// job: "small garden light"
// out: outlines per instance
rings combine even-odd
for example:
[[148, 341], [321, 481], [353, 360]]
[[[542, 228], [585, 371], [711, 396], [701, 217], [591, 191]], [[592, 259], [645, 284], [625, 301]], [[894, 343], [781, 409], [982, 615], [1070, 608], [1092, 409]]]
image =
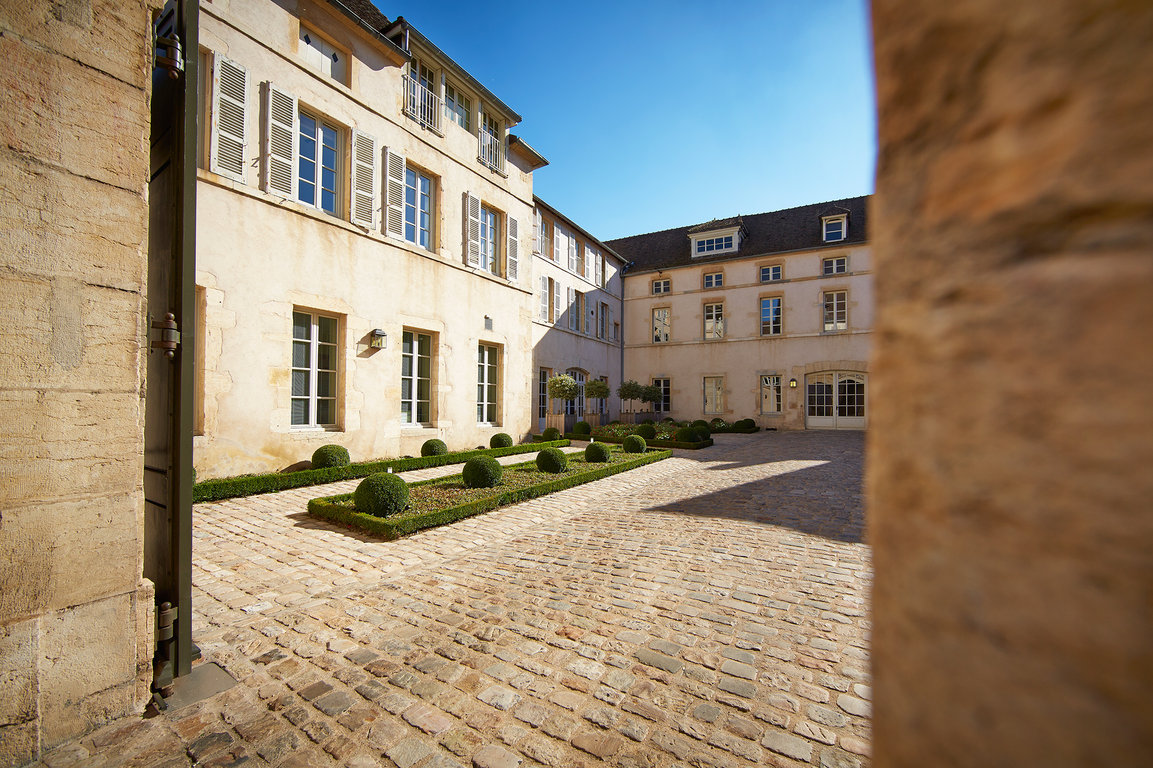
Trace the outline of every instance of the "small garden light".
[[796, 389], [798, 385], [797, 379], [793, 378], [792, 377], [789, 381], [789, 388], [792, 389]]
[[387, 335], [385, 331], [381, 329], [375, 329], [371, 332], [370, 347], [376, 349], [384, 349], [386, 345]]

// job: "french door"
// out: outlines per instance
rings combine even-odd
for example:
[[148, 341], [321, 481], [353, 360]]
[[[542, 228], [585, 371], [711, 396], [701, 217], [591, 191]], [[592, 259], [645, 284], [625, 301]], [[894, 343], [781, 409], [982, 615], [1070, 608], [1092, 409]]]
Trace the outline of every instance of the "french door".
[[864, 373], [832, 371], [806, 375], [806, 427], [814, 429], [864, 429], [866, 425], [867, 377]]

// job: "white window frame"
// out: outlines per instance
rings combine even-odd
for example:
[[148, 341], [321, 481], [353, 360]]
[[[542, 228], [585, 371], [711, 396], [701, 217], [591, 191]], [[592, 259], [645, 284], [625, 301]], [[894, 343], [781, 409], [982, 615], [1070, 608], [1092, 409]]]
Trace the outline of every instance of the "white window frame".
[[[759, 268], [759, 279], [761, 283], [777, 282], [783, 279], [783, 264], [773, 264], [771, 265], [764, 265]], [[768, 277], [765, 276], [767, 272]]]
[[723, 272], [718, 271], [704, 274], [703, 277], [703, 289], [711, 289], [723, 287]]
[[847, 298], [848, 292], [844, 289], [834, 291], [827, 291], [822, 293], [823, 324], [823, 332], [838, 332], [847, 330], [847, 317], [848, 303]]
[[482, 203], [480, 209], [480, 229], [479, 234], [480, 256], [480, 268], [496, 276], [501, 274], [500, 268], [501, 252], [500, 244], [501, 234], [501, 223], [502, 213]]
[[[432, 386], [433, 334], [413, 329], [405, 329], [402, 333], [401, 402], [400, 419], [401, 425], [420, 426], [429, 426], [432, 422]], [[427, 397], [422, 400], [419, 396], [419, 388], [422, 380], [427, 384]], [[420, 376], [420, 363], [423, 358], [427, 363], [428, 373], [426, 377]], [[420, 339], [427, 339], [428, 347], [427, 354], [420, 354]], [[405, 398], [403, 385], [406, 379], [409, 383], [409, 397]], [[421, 404], [423, 404], [426, 418], [420, 419]], [[406, 362], [408, 366], [409, 374], [405, 374]], [[408, 412], [404, 411], [407, 404]]]
[[471, 132], [471, 124], [472, 102], [470, 97], [462, 92], [459, 88], [446, 81], [445, 86], [445, 98], [444, 103], [445, 111], [449, 121], [455, 123], [467, 131]]
[[[306, 420], [301, 423], [295, 423], [293, 409], [290, 405], [290, 426], [294, 429], [335, 429], [338, 419], [339, 389], [340, 319], [336, 316], [294, 308], [292, 314], [292, 341], [290, 361], [290, 383], [297, 378], [297, 373], [305, 373], [307, 380], [308, 389], [305, 395], [290, 395], [291, 402], [305, 401], [306, 405]], [[321, 345], [332, 348], [332, 369], [319, 369], [319, 354]], [[320, 320], [332, 321], [333, 325], [333, 342], [320, 341]], [[331, 374], [331, 395], [322, 397], [318, 394], [320, 374]], [[331, 421], [320, 422], [318, 418], [318, 403], [322, 400], [331, 402]], [[297, 316], [309, 318], [309, 338], [298, 337], [296, 333]], [[299, 344], [307, 344], [308, 356], [307, 367], [296, 365], [295, 351]]]
[[577, 384], [577, 396], [573, 399], [564, 401], [563, 411], [567, 415], [575, 415], [582, 418], [585, 414], [586, 399], [585, 401], [585, 386], [588, 376], [586, 372], [580, 369], [573, 368], [566, 371], [566, 374], [572, 377]]
[[[295, 159], [296, 175], [296, 199], [300, 203], [339, 218], [343, 216], [343, 167], [345, 132], [341, 127], [320, 115], [305, 109], [300, 109], [297, 118], [296, 130], [298, 134]], [[333, 150], [335, 166], [331, 169], [333, 173], [333, 207], [331, 211], [323, 206], [324, 183], [323, 178], [324, 130], [331, 131], [333, 138]], [[315, 133], [311, 136], [316, 152], [315, 157], [305, 157], [304, 134], [306, 117], [316, 123]], [[305, 183], [312, 185], [314, 198], [311, 203], [303, 199], [302, 188]], [[314, 165], [312, 178], [305, 178], [303, 163], [306, 159]]]
[[[402, 203], [403, 216], [404, 240], [427, 250], [434, 251], [435, 247], [436, 195], [436, 178], [419, 168], [408, 164], [406, 160], [404, 175], [404, 197]], [[423, 212], [420, 202], [427, 198], [428, 210]], [[421, 214], [427, 215], [427, 226], [421, 227]], [[410, 202], [409, 197], [411, 193], [415, 202]], [[412, 214], [412, 220], [410, 224], [410, 210]], [[412, 236], [410, 237], [410, 225], [412, 229]]]
[[[702, 381], [703, 393], [703, 413], [708, 414], [720, 414], [724, 412], [724, 376], [705, 376]], [[713, 410], [710, 410], [710, 394], [714, 396]]]
[[663, 413], [671, 413], [671, 378], [667, 377], [656, 377], [651, 380], [653, 386], [657, 387], [661, 390], [662, 396], [661, 402], [655, 405], [655, 411]]
[[[765, 415], [780, 415], [783, 411], [783, 400], [782, 379], [781, 375], [760, 375], [760, 414]], [[765, 409], [766, 391], [769, 395], [770, 408]]]
[[848, 227], [847, 214], [822, 217], [822, 242], [840, 242], [847, 238], [848, 232]]
[[838, 256], [826, 258], [822, 260], [822, 276], [832, 276], [848, 273], [847, 262], [847, 256]]
[[670, 293], [671, 289], [671, 278], [652, 280], [652, 287], [651, 291], [652, 295], [657, 295]]
[[724, 307], [724, 302], [710, 302], [703, 305], [703, 337], [705, 340], [714, 339], [723, 339], [725, 334]]
[[[783, 334], [783, 296], [764, 296], [759, 298], [760, 322], [760, 336], [778, 336]], [[766, 322], [766, 302], [769, 302], [770, 316]], [[766, 333], [766, 325], [770, 327]]]
[[481, 426], [499, 426], [500, 378], [500, 346], [479, 342], [478, 347], [477, 413], [477, 424]]
[[547, 382], [551, 376], [551, 369], [541, 367], [539, 370], [538, 389], [538, 418], [542, 419], [547, 416], [549, 403]]
[[727, 229], [704, 232], [690, 236], [691, 240], [690, 255], [692, 259], [704, 258], [726, 253], [738, 252], [741, 244], [741, 227], [732, 227]]
[[652, 321], [651, 327], [653, 343], [668, 343], [671, 337], [671, 308], [667, 307], [658, 307], [652, 309], [651, 315]]

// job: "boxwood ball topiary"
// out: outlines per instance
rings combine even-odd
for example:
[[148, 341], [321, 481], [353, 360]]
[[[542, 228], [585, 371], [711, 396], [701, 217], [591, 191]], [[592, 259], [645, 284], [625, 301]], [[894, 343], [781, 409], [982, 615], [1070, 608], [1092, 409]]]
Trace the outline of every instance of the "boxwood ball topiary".
[[678, 442], [697, 442], [697, 435], [695, 430], [691, 427], [679, 427], [674, 434], [674, 440]]
[[656, 430], [653, 424], [647, 423], [643, 423], [635, 429], [635, 434], [647, 440], [655, 439], [656, 435]]
[[704, 419], [699, 419], [691, 422], [690, 426], [694, 427], [703, 426], [707, 428], [708, 424]]
[[502, 448], [511, 447], [513, 444], [513, 440], [511, 436], [506, 433], [497, 433], [490, 438], [490, 448]]
[[708, 425], [699, 425], [694, 423], [692, 427], [700, 436], [701, 434], [700, 440], [708, 439], [711, 435], [712, 431]]
[[383, 517], [399, 513], [408, 506], [409, 494], [408, 484], [396, 475], [385, 472], [368, 475], [357, 487], [354, 493], [354, 503], [358, 511], [379, 517]]
[[610, 449], [607, 444], [593, 442], [586, 447], [584, 453], [584, 457], [587, 462], [594, 463], [601, 463], [610, 461]]
[[492, 457], [486, 456], [472, 458], [466, 462], [462, 471], [463, 481], [467, 488], [487, 488], [492, 487], [500, 483], [502, 475], [502, 466]]
[[583, 420], [575, 423], [573, 430], [573, 434], [590, 434], [592, 430], [591, 424]]
[[564, 472], [567, 468], [567, 455], [558, 448], [553, 447], [541, 450], [537, 455], [535, 462], [538, 469], [545, 472], [552, 473], [559, 473]]
[[421, 448], [421, 455], [424, 457], [444, 455], [449, 452], [447, 446], [442, 440], [433, 438], [425, 441]]
[[312, 467], [316, 469], [343, 466], [350, 464], [350, 455], [346, 448], [342, 446], [333, 444], [318, 447], [312, 456]]
[[642, 453], [647, 449], [647, 445], [645, 440], [640, 434], [628, 435], [624, 440], [623, 445], [625, 452], [630, 453]]
[[558, 429], [554, 427], [549, 427], [544, 430], [541, 437], [546, 441], [552, 441], [560, 439], [560, 433]]

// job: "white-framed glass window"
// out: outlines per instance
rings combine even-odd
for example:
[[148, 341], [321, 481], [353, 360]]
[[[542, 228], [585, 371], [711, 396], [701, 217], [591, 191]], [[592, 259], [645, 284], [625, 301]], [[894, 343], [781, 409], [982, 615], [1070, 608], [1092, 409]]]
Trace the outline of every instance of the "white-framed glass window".
[[555, 261], [555, 254], [553, 253], [552, 240], [553, 226], [549, 220], [542, 218], [540, 222], [539, 238], [540, 252], [545, 257]]
[[671, 412], [671, 379], [667, 378], [652, 378], [652, 385], [657, 387], [661, 392], [661, 401], [655, 405], [658, 412], [668, 413]]
[[299, 32], [299, 38], [301, 45], [299, 49], [301, 55], [312, 67], [342, 84], [346, 84], [347, 56], [333, 45], [305, 26], [301, 25]]
[[405, 240], [430, 250], [433, 248], [432, 211], [434, 196], [434, 183], [431, 177], [412, 167], [406, 167], [405, 175], [404, 222]]
[[[593, 405], [593, 412], [602, 415], [607, 414], [607, 398], [595, 398]], [[607, 384], [608, 380], [606, 376], [601, 376], [597, 378]]]
[[656, 308], [652, 310], [652, 334], [654, 343], [664, 343], [669, 341], [670, 337], [670, 308]]
[[705, 339], [719, 339], [724, 337], [724, 320], [723, 303], [710, 303], [704, 305], [704, 327], [703, 331]]
[[778, 414], [782, 412], [782, 388], [781, 375], [761, 375], [760, 381], [761, 414]]
[[431, 362], [432, 338], [430, 334], [404, 330], [402, 342], [401, 400], [401, 423], [426, 425], [431, 423], [430, 409], [431, 379]]
[[548, 394], [547, 383], [550, 377], [550, 369], [546, 368], [539, 368], [538, 391], [538, 417], [543, 419], [547, 416], [548, 410]]
[[450, 83], [445, 83], [445, 109], [450, 120], [456, 123], [467, 131], [471, 131], [471, 100]]
[[565, 372], [576, 381], [578, 389], [576, 398], [565, 401], [564, 409], [564, 413], [570, 415], [583, 416], [585, 412], [585, 391], [586, 373], [578, 369], [570, 369]]
[[760, 299], [760, 310], [761, 332], [762, 336], [778, 335], [782, 334], [783, 316], [782, 297], [764, 297]]
[[709, 253], [729, 251], [733, 249], [733, 236], [728, 235], [723, 237], [703, 238], [696, 241], [696, 254], [700, 255]]
[[293, 326], [291, 384], [291, 411], [290, 422], [293, 427], [334, 427], [337, 419], [337, 344], [338, 322], [337, 318], [295, 310], [292, 315]]
[[610, 309], [608, 303], [600, 302], [597, 316], [597, 338], [604, 339], [608, 339], [609, 325], [609, 315]]
[[704, 413], [709, 414], [718, 414], [723, 412], [724, 408], [724, 376], [703, 377], [704, 397]]
[[482, 205], [480, 220], [480, 250], [481, 268], [495, 275], [500, 275], [499, 261], [500, 257], [500, 214], [494, 210]]
[[654, 295], [670, 293], [671, 288], [671, 279], [664, 279], [652, 280], [652, 294]]
[[778, 264], [774, 265], [768, 265], [760, 267], [760, 282], [774, 282], [782, 280], [783, 276], [783, 265]]
[[824, 292], [822, 296], [823, 312], [823, 331], [841, 331], [847, 329], [847, 291], [842, 291]]
[[499, 172], [504, 173], [505, 159], [502, 126], [501, 122], [494, 116], [487, 113], [483, 114], [478, 134], [480, 160], [487, 166]]
[[718, 288], [723, 286], [723, 273], [719, 272], [714, 273], [709, 273], [704, 275], [703, 285], [705, 289]]
[[340, 215], [339, 205], [340, 197], [338, 166], [341, 158], [340, 145], [341, 133], [339, 129], [317, 117], [302, 111], [299, 115], [298, 186], [298, 199], [302, 202], [336, 216]]
[[477, 424], [495, 425], [498, 420], [498, 399], [499, 383], [498, 378], [499, 356], [499, 347], [479, 343], [478, 349], [477, 410]]
[[835, 242], [843, 240], [847, 237], [847, 215], [824, 217], [822, 220], [823, 242]]
[[822, 264], [822, 275], [826, 276], [839, 274], [843, 274], [847, 272], [847, 256], [840, 256], [823, 259]]

